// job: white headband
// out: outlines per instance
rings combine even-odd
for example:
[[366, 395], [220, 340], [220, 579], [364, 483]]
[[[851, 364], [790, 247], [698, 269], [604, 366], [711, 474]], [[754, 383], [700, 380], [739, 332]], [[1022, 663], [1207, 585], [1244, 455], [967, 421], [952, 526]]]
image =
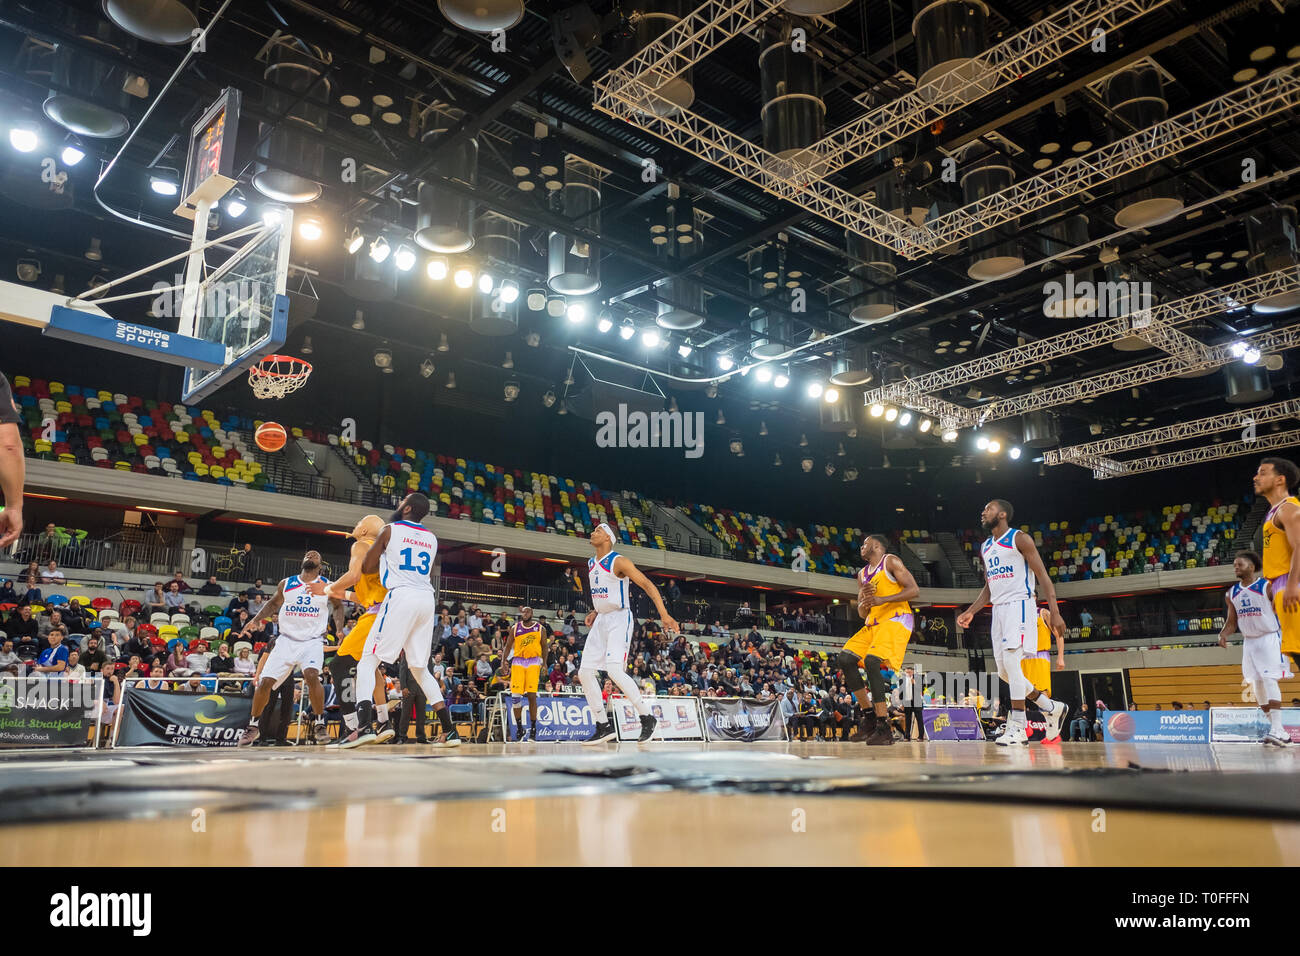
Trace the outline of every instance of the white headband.
[[600, 522], [598, 525], [596, 530], [604, 530], [609, 536], [611, 545], [617, 541], [617, 539], [611, 527], [605, 522]]

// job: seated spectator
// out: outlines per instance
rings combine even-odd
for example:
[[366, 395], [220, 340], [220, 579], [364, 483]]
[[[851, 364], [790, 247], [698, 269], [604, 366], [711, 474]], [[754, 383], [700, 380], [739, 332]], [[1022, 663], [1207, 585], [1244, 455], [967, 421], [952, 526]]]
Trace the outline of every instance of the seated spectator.
[[16, 613], [12, 613], [4, 625], [4, 629], [8, 636], [14, 639], [16, 643], [23, 637], [30, 637], [34, 639], [41, 636], [39, 623], [32, 614], [30, 606], [24, 605], [18, 608]]
[[39, 586], [40, 580], [38, 575], [32, 574], [28, 574], [25, 580], [24, 588], [19, 603], [24, 605], [39, 604], [43, 602], [43, 597], [42, 592]]
[[61, 609], [63, 623], [70, 634], [83, 634], [87, 632], [89, 623], [84, 609], [78, 602], [71, 602]]
[[81, 662], [92, 675], [99, 673], [108, 661], [107, 654], [101, 646], [101, 631], [97, 628], [86, 638], [86, 645], [81, 657]]
[[166, 658], [164, 667], [165, 675], [182, 677], [189, 676], [190, 671], [186, 659], [187, 651], [184, 642], [179, 639], [173, 639], [169, 653]]
[[69, 655], [69, 647], [64, 644], [65, 634], [61, 628], [55, 628], [47, 634], [48, 646], [40, 652], [35, 663], [31, 668], [33, 675], [59, 676], [66, 671]]
[[140, 656], [132, 655], [128, 659], [126, 671], [120, 676], [123, 678], [138, 678], [146, 676], [149, 670], [145, 665], [144, 661]]
[[174, 581], [169, 583], [169, 585], [164, 595], [165, 610], [170, 614], [183, 609], [185, 603], [185, 599], [178, 582]]
[[189, 584], [185, 581], [181, 570], [174, 573], [173, 581], [168, 583], [176, 586], [177, 590], [183, 593], [189, 593], [192, 589]]
[[206, 643], [201, 640], [196, 640], [190, 647], [185, 659], [186, 666], [192, 673], [203, 674], [208, 672], [210, 659], [213, 655], [209, 653]]
[[233, 621], [241, 611], [247, 611], [248, 605], [248, 599], [244, 594], [236, 592], [232, 597], [226, 607], [225, 612], [226, 616], [230, 617]]
[[245, 596], [251, 601], [254, 596], [262, 598], [263, 600], [267, 597], [263, 583], [263, 579], [259, 577], [255, 580], [254, 584], [245, 591]]
[[163, 680], [165, 673], [164, 667], [162, 663], [154, 663], [150, 669], [149, 674], [149, 679], [144, 680], [141, 685], [146, 689], [157, 690], [165, 689], [169, 686], [167, 681]]
[[198, 594], [206, 596], [219, 596], [222, 592], [215, 575], [211, 575], [203, 586], [198, 590]]
[[240, 675], [253, 675], [256, 670], [256, 660], [251, 655], [251, 645], [246, 641], [240, 641], [235, 644], [236, 653], [233, 665], [233, 672]]
[[62, 546], [62, 537], [58, 534], [56, 526], [53, 522], [49, 522], [42, 533], [37, 538], [32, 553], [37, 561], [44, 563], [55, 557]]
[[20, 672], [25, 670], [24, 662], [15, 651], [14, 641], [7, 636], [0, 647], [0, 676], [7, 674], [13, 676], [19, 676]]
[[8, 579], [0, 579], [0, 604], [19, 604], [19, 596], [15, 590], [12, 580]]
[[1087, 703], [1083, 702], [1081, 706], [1080, 713], [1071, 720], [1070, 727], [1070, 741], [1093, 740], [1092, 722], [1089, 717]]
[[58, 569], [55, 559], [50, 559], [41, 574], [41, 583], [44, 584], [62, 585], [66, 583], [66, 578], [62, 571]]
[[167, 609], [167, 601], [162, 582], [156, 582], [151, 593], [145, 602], [145, 606], [149, 614], [158, 613], [166, 613]]
[[69, 648], [67, 662], [67, 667], [63, 674], [66, 679], [73, 680], [79, 680], [87, 678], [86, 668], [80, 663], [80, 651], [74, 647]]
[[39, 621], [39, 637], [43, 639], [55, 628], [62, 628], [66, 634], [69, 630], [63, 620], [62, 611], [60, 608], [54, 608], [50, 613], [47, 619]]
[[[154, 652], [152, 644], [147, 636], [136, 628], [133, 636], [126, 640], [123, 649], [127, 656], [138, 656], [143, 660], [148, 660]], [[128, 631], [132, 629], [131, 625], [128, 625]]]
[[260, 591], [254, 591], [250, 590], [247, 595], [248, 602], [246, 612], [251, 617], [255, 617], [261, 610], [265, 603], [265, 598]]
[[217, 653], [208, 660], [206, 672], [214, 674], [234, 674], [235, 659], [231, 657], [228, 643], [223, 641], [219, 644]]

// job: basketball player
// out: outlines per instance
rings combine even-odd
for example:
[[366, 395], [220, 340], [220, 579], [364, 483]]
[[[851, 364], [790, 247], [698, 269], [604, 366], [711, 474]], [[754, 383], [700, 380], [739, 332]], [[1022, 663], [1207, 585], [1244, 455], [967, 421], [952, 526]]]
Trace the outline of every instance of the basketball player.
[[[341, 601], [348, 597], [348, 589], [353, 588], [351, 598], [365, 610], [341, 643], [329, 666], [334, 683], [339, 692], [340, 711], [347, 731], [355, 730], [357, 726], [355, 695], [355, 669], [361, 657], [365, 641], [377, 617], [377, 613], [386, 593], [377, 575], [362, 575], [361, 568], [368, 550], [384, 527], [383, 519], [376, 515], [365, 515], [348, 535], [353, 538], [348, 571], [326, 588], [326, 595]], [[380, 725], [374, 743], [383, 743], [396, 735], [389, 719], [389, 711], [383, 681], [376, 675], [374, 702]], [[348, 681], [352, 682], [352, 693], [343, 693]]]
[[1295, 495], [1300, 479], [1300, 469], [1293, 461], [1269, 456], [1261, 461], [1253, 480], [1255, 493], [1265, 498], [1271, 506], [1262, 527], [1263, 543], [1262, 572], [1268, 583], [1281, 633], [1281, 652], [1300, 668], [1300, 501]]
[[641, 730], [638, 741], [643, 742], [652, 739], [656, 723], [634, 680], [624, 669], [633, 627], [628, 581], [635, 583], [649, 596], [656, 609], [665, 632], [675, 634], [679, 630], [677, 622], [668, 614], [658, 589], [630, 560], [614, 551], [615, 536], [609, 525], [602, 521], [589, 537], [596, 555], [588, 561], [589, 579], [593, 610], [586, 615], [585, 624], [589, 630], [580, 661], [579, 679], [596, 724], [595, 733], [582, 745], [597, 745], [617, 736], [613, 724], [607, 718], [597, 671], [603, 669], [640, 716]]
[[[1035, 653], [1026, 651], [1021, 663], [1023, 675], [1033, 689], [1026, 694], [1026, 701], [1034, 701], [1041, 711], [1045, 705], [1044, 701], [1050, 701], [1052, 665], [1050, 615], [1046, 608], [1039, 608], [1037, 616], [1037, 640]], [[1062, 700], [1055, 702], [1067, 708], [1061, 715], [1059, 720], [1047, 721], [1045, 712], [1046, 735], [1044, 743], [1060, 739], [1060, 731], [1069, 713], [1067, 704]], [[1063, 670], [1065, 665], [1064, 656], [1064, 633], [1056, 635], [1056, 670]]]
[[314, 735], [317, 743], [325, 743], [329, 740], [325, 724], [324, 691], [319, 675], [323, 664], [324, 640], [328, 625], [326, 610], [332, 614], [337, 634], [344, 627], [344, 616], [341, 602], [325, 595], [327, 581], [320, 574], [321, 556], [311, 549], [304, 556], [299, 574], [281, 581], [275, 594], [244, 627], [238, 636], [245, 639], [257, 624], [277, 612], [278, 636], [262, 670], [252, 703], [250, 723], [238, 742], [240, 747], [252, 745], [260, 735], [258, 721], [272, 691], [292, 675], [295, 667], [301, 664], [315, 720]]
[[367, 638], [357, 670], [357, 707], [358, 727], [339, 744], [345, 750], [375, 740], [372, 724], [378, 664], [391, 664], [404, 652], [408, 670], [437, 714], [442, 730], [433, 747], [456, 747], [461, 742], [451, 720], [437, 681], [429, 669], [436, 612], [436, 596], [430, 575], [437, 550], [437, 537], [420, 523], [431, 509], [427, 497], [417, 491], [404, 499], [367, 551], [361, 567], [361, 575], [378, 575], [387, 592], [378, 613], [378, 621]]
[[[858, 613], [865, 623], [849, 640], [836, 658], [836, 665], [844, 673], [844, 683], [858, 701], [863, 717], [859, 728], [850, 739], [863, 741], [868, 745], [892, 745], [894, 740], [888, 719], [889, 693], [881, 673], [882, 662], [895, 671], [900, 671], [913, 628], [913, 615], [910, 601], [919, 595], [919, 587], [898, 556], [888, 552], [888, 539], [877, 533], [864, 538], [860, 551], [865, 566], [859, 574]], [[859, 670], [860, 666], [866, 673], [865, 684]]]
[[[969, 627], [975, 614], [991, 601], [993, 606], [991, 635], [998, 674], [1010, 687], [1011, 705], [1006, 728], [996, 741], [1000, 746], [1028, 745], [1025, 700], [1032, 688], [1021, 666], [1026, 653], [1035, 653], [1038, 616], [1033, 584], [1035, 576], [1045, 594], [1049, 610], [1048, 627], [1063, 640], [1065, 624], [1059, 613], [1054, 588], [1031, 537], [1009, 526], [1014, 507], [1002, 498], [987, 503], [982, 513], [982, 525], [991, 536], [981, 547], [986, 581], [976, 601], [958, 617], [958, 625], [964, 629]], [[1043, 691], [1034, 691], [1034, 699], [1044, 715], [1048, 739], [1056, 740], [1068, 708], [1063, 702], [1054, 702]]]
[[510, 637], [502, 657], [502, 674], [509, 667], [515, 725], [522, 731], [522, 702], [525, 695], [529, 700], [530, 726], [526, 736], [521, 733], [521, 739], [537, 741], [537, 693], [541, 667], [547, 653], [546, 633], [541, 624], [533, 618], [533, 609], [525, 605], [521, 610], [521, 618], [511, 626]]
[[1228, 635], [1239, 632], [1243, 635], [1242, 666], [1243, 676], [1254, 688], [1256, 701], [1270, 723], [1262, 744], [1289, 748], [1291, 740], [1282, 723], [1281, 695], [1279, 682], [1284, 672], [1280, 628], [1268, 582], [1257, 576], [1263, 560], [1254, 552], [1244, 551], [1236, 555], [1233, 568], [1238, 582], [1229, 588], [1225, 595], [1227, 606], [1227, 620], [1220, 633], [1219, 646], [1226, 647]]

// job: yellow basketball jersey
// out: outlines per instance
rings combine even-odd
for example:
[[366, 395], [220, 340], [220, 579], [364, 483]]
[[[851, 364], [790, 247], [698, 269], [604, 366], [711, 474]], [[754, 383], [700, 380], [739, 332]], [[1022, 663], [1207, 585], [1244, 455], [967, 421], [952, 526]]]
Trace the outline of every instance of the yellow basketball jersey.
[[1274, 523], [1274, 517], [1283, 504], [1288, 503], [1300, 506], [1300, 499], [1292, 495], [1270, 511], [1263, 525], [1263, 565], [1262, 574], [1267, 579], [1272, 580], [1288, 573], [1291, 565], [1292, 549], [1284, 528]]
[[[865, 583], [873, 584], [877, 598], [885, 598], [901, 592], [903, 588], [898, 582], [891, 580], [885, 569], [886, 559], [882, 559], [880, 565], [874, 569], [868, 566], [860, 572], [860, 580]], [[912, 609], [907, 601], [889, 602], [877, 605], [871, 609], [870, 618], [879, 621], [886, 620], [900, 614], [912, 614]]]
[[1037, 651], [1041, 653], [1046, 652], [1050, 655], [1052, 645], [1051, 641], [1052, 635], [1049, 627], [1040, 614], [1038, 616], [1037, 641]]
[[379, 573], [374, 574], [363, 574], [353, 589], [356, 600], [366, 611], [370, 611], [383, 601], [388, 591], [381, 585]]
[[536, 622], [526, 625], [518, 621], [514, 626], [514, 657], [516, 661], [541, 657], [541, 631], [540, 624]]

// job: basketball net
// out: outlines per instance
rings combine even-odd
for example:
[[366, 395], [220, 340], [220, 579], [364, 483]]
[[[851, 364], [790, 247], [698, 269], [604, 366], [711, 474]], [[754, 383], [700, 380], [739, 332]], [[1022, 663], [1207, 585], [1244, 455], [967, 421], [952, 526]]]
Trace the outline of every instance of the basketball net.
[[312, 364], [301, 359], [285, 355], [271, 355], [263, 358], [249, 367], [248, 382], [255, 396], [261, 399], [280, 399], [300, 388], [306, 382], [312, 371]]

